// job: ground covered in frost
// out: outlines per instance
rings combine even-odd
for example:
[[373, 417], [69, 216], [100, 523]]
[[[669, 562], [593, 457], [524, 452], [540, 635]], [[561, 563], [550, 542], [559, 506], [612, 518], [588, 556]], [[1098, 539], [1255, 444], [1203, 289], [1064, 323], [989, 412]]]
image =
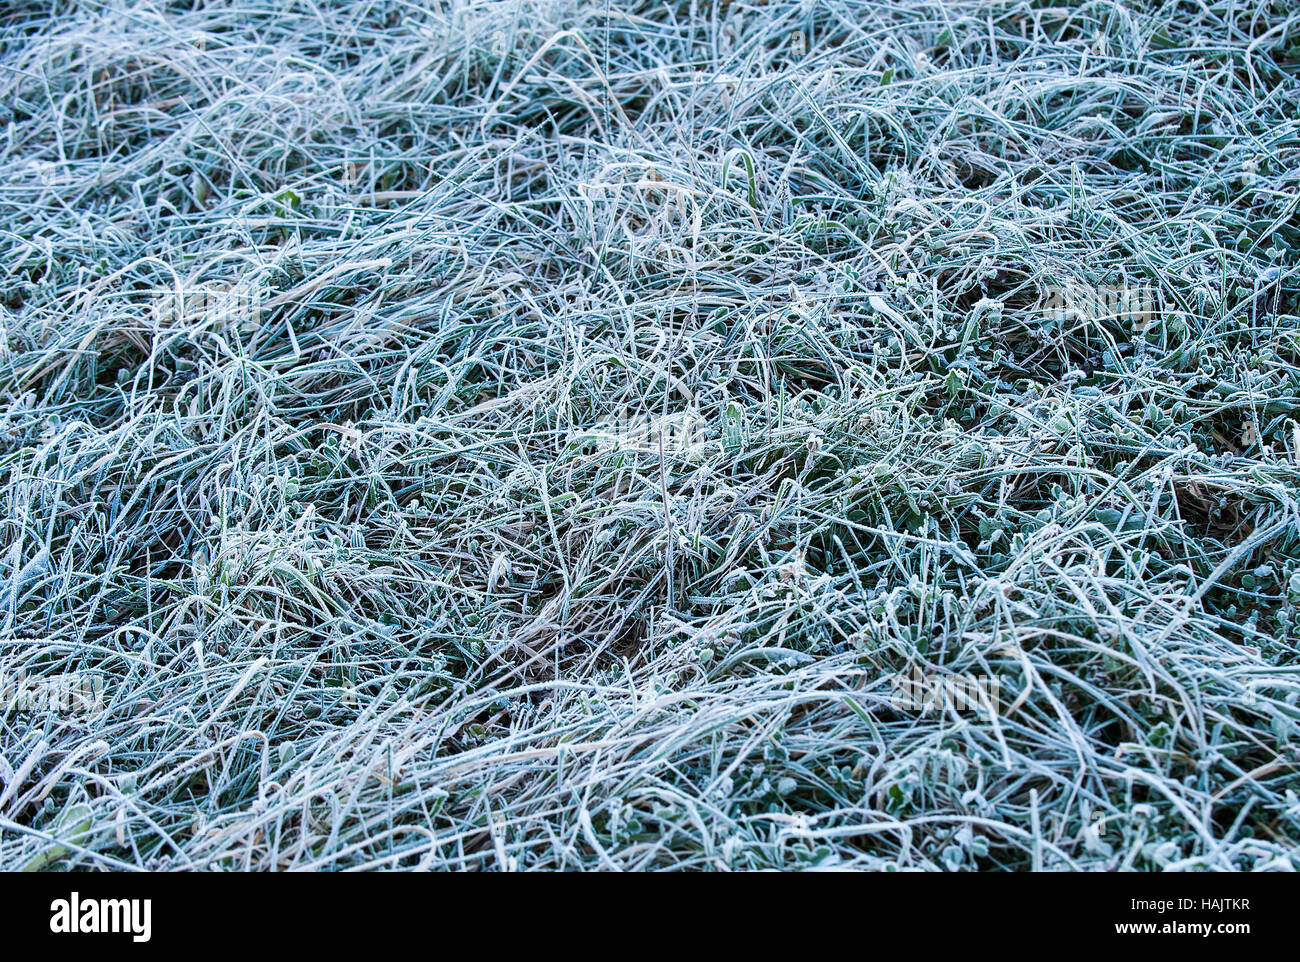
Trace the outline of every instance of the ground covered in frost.
[[1300, 254], [1300, 12], [1290, 0], [1092, 3], [864, 0], [650, 3], [345, 0], [136, 3], [25, 0], [0, 12], [0, 681], [0, 866], [7, 868], [550, 868], [1295, 869], [1300, 828], [1300, 513]]

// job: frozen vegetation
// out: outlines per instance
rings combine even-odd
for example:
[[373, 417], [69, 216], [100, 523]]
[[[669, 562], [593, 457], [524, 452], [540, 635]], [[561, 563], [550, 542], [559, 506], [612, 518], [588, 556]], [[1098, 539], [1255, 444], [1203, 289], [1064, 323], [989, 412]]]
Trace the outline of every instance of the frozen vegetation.
[[0, 17], [0, 867], [231, 869], [1292, 869], [1300, 867], [1300, 281], [1300, 11], [1291, 0], [1078, 3], [843, 0], [820, 2], [151, 2], [18, 0]]

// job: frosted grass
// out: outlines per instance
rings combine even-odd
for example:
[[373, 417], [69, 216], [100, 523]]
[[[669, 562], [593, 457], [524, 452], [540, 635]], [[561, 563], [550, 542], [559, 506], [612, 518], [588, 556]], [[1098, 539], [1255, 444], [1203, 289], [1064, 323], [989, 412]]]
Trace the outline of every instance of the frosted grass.
[[[1, 19], [0, 680], [96, 677], [99, 697], [55, 711], [9, 700], [0, 719], [0, 867], [39, 869], [791, 869], [1279, 870], [1298, 867], [1300, 518], [1297, 501], [1300, 16], [1291, 3], [1086, 3], [1070, 10], [1011, 2], [329, 3], [18, 3]], [[900, 702], [897, 679], [998, 679], [993, 711]]]

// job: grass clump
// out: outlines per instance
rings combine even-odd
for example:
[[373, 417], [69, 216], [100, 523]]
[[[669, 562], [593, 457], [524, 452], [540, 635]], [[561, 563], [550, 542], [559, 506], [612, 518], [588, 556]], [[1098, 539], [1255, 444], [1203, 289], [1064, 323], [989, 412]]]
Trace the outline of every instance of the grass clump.
[[[1300, 15], [1289, 4], [887, 2], [632, 4], [549, 2], [101, 3], [11, 3], [0, 21], [0, 264], [0, 677], [0, 867], [218, 869], [478, 868], [1281, 869], [1300, 867], [1300, 513], [1300, 120]], [[980, 704], [900, 697], [900, 678], [979, 693]]]

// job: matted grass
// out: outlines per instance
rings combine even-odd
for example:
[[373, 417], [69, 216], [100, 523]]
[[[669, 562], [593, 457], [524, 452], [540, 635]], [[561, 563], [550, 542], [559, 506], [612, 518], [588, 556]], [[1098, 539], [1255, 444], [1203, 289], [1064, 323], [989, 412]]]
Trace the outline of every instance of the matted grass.
[[[118, 3], [29, 0], [0, 20], [0, 266], [0, 677], [0, 868], [494, 868], [1275, 869], [1300, 867], [1300, 512], [1300, 256], [1300, 12], [1292, 2], [770, 2]], [[978, 693], [979, 705], [909, 699], [899, 678]]]

